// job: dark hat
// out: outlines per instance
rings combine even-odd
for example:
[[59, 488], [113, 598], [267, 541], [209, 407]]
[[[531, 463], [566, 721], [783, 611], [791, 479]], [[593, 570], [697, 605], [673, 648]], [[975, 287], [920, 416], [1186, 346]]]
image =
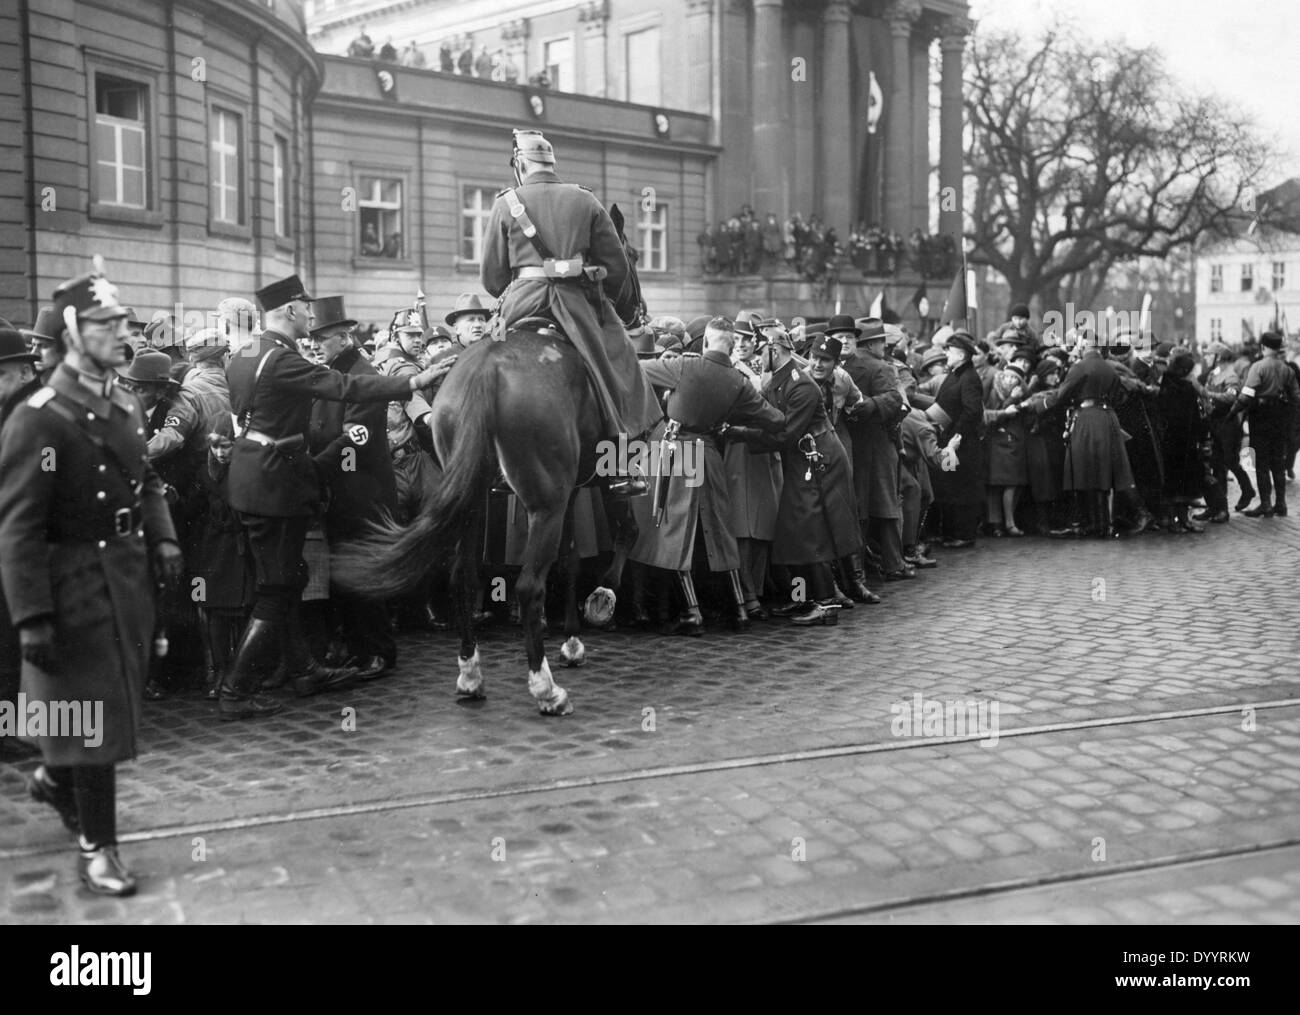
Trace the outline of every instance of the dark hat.
[[837, 333], [851, 331], [856, 337], [862, 333], [852, 316], [839, 314], [831, 317], [825, 327], [825, 334], [830, 335]]
[[1024, 346], [1028, 344], [1019, 330], [1013, 326], [1008, 324], [994, 334], [992, 341], [994, 345], [1005, 344], [1013, 344], [1019, 346]]
[[145, 326], [145, 322], [141, 321], [138, 316], [136, 310], [132, 307], [126, 307], [126, 312], [128, 327], [133, 328], [137, 328], [142, 330]]
[[655, 346], [660, 352], [673, 351], [680, 353], [685, 349], [681, 338], [670, 333], [665, 333], [655, 338]]
[[311, 304], [316, 319], [310, 333], [314, 335], [326, 329], [345, 325], [354, 328], [358, 322], [348, 317], [344, 305], [344, 299], [341, 295], [312, 299]]
[[950, 347], [955, 347], [963, 350], [971, 357], [979, 356], [980, 350], [973, 338], [967, 331], [958, 329], [947, 338], [945, 344]]
[[34, 363], [40, 361], [40, 356], [30, 352], [28, 342], [19, 330], [10, 327], [0, 328], [0, 363], [15, 361], [26, 361]]
[[843, 344], [839, 339], [829, 336], [822, 336], [813, 344], [809, 356], [829, 358], [833, 363], [838, 363], [843, 349]]
[[1069, 351], [1063, 347], [1050, 347], [1045, 354], [1045, 359], [1050, 358], [1059, 360], [1062, 365], [1068, 363], [1069, 355]]
[[1261, 344], [1270, 349], [1277, 350], [1281, 350], [1283, 346], [1283, 338], [1282, 334], [1276, 331], [1266, 331], [1261, 335], [1260, 340]]
[[1047, 355], [1039, 362], [1034, 369], [1035, 374], [1038, 379], [1045, 381], [1048, 376], [1053, 373], [1060, 373], [1063, 369], [1063, 364], [1055, 355]]
[[255, 292], [256, 299], [264, 312], [270, 311], [296, 300], [312, 301], [312, 297], [307, 292], [299, 277], [295, 274], [267, 285]]
[[1161, 358], [1168, 358], [1174, 347], [1172, 343], [1166, 342], [1162, 342], [1155, 346], [1155, 356]]
[[775, 335], [768, 340], [773, 344], [782, 346], [795, 352], [795, 341], [791, 334], [784, 328], [779, 327], [775, 329]]
[[[692, 340], [700, 340], [712, 317], [703, 315], [692, 319], [685, 327], [683, 333], [678, 333], [670, 329], [667, 333], [672, 334], [684, 341], [688, 338]], [[743, 334], [753, 337], [752, 329], [744, 332], [737, 326], [735, 330], [737, 334]]]
[[1008, 317], [1019, 317], [1030, 318], [1030, 312], [1027, 304], [1020, 303], [1011, 307]]
[[1027, 370], [1014, 361], [1003, 365], [1001, 369], [1012, 372], [1023, 380], [1027, 377]]
[[454, 326], [455, 321], [462, 315], [474, 313], [490, 316], [490, 310], [483, 305], [477, 293], [467, 292], [460, 294], [457, 298], [453, 310], [447, 314], [444, 319], [447, 326]]
[[95, 321], [102, 321], [122, 318], [127, 315], [126, 309], [119, 302], [117, 289], [103, 274], [92, 273], [65, 281], [56, 289], [53, 296], [55, 309], [66, 324], [65, 310], [73, 309], [77, 317]]
[[171, 375], [173, 364], [171, 358], [162, 352], [151, 350], [144, 350], [137, 353], [125, 370], [121, 372], [122, 376], [135, 382], [176, 384]]
[[21, 333], [27, 340], [51, 343], [59, 342], [64, 330], [64, 324], [61, 317], [54, 307], [48, 305], [41, 308], [31, 329], [20, 329]]
[[426, 337], [427, 341], [431, 342], [435, 340], [455, 341], [455, 336], [445, 325], [432, 325]]
[[515, 153], [537, 162], [554, 164], [555, 160], [553, 149], [549, 141], [545, 138], [539, 129], [513, 129], [514, 145]]
[[829, 334], [829, 327], [828, 322], [815, 321], [804, 324], [804, 334], [807, 336], [819, 336], [825, 334]]
[[887, 334], [884, 324], [877, 319], [868, 319], [866, 324], [861, 328], [861, 332], [859, 338], [859, 344], [866, 344], [875, 341], [883, 341], [887, 339]]
[[[655, 333], [649, 328], [642, 328], [639, 334], [629, 337], [638, 359], [649, 358], [655, 358], [658, 354], [655, 344]], [[671, 335], [670, 331], [664, 334]]]

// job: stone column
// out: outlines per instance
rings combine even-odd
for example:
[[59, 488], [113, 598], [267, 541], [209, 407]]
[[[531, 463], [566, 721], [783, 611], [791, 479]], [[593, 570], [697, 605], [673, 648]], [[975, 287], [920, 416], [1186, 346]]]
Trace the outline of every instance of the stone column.
[[911, 230], [912, 168], [912, 125], [910, 38], [913, 26], [922, 11], [918, 0], [894, 0], [886, 11], [891, 37], [890, 95], [883, 113], [886, 123], [886, 164], [884, 208], [884, 225], [905, 235]]
[[850, 6], [847, 0], [830, 0], [822, 14], [821, 59], [822, 68], [820, 149], [823, 184], [822, 214], [825, 224], [836, 229], [840, 236], [846, 237], [853, 224], [853, 175], [850, 50]]
[[926, 232], [930, 231], [930, 186], [931, 164], [929, 135], [930, 119], [930, 57], [931, 25], [924, 19], [915, 27], [911, 40], [911, 100], [912, 104], [911, 125], [912, 149], [911, 162], [912, 188], [911, 211], [912, 225]]
[[713, 0], [687, 0], [686, 25], [686, 38], [688, 70], [687, 91], [687, 109], [692, 112], [712, 115], [712, 27], [711, 20]]
[[715, 219], [737, 213], [744, 203], [752, 203], [755, 174], [753, 159], [754, 128], [754, 71], [749, 43], [751, 11], [746, 0], [721, 0], [720, 25], [717, 39], [719, 74], [717, 143], [722, 149], [715, 164], [716, 202]]
[[582, 26], [583, 66], [583, 77], [579, 90], [580, 94], [603, 98], [607, 96], [606, 56], [607, 42], [608, 9], [607, 0], [592, 0], [579, 9], [579, 20]]
[[960, 251], [962, 247], [963, 217], [963, 134], [964, 128], [962, 70], [962, 54], [973, 23], [967, 18], [951, 17], [945, 20], [940, 33], [942, 60], [940, 127], [940, 164], [939, 168], [940, 232], [954, 237]]
[[783, 222], [789, 210], [786, 206], [784, 165], [788, 150], [788, 139], [784, 137], [784, 115], [791, 83], [789, 62], [783, 42], [783, 0], [754, 0], [754, 63], [753, 74], [754, 128], [754, 187], [750, 202], [758, 216], [774, 211]]

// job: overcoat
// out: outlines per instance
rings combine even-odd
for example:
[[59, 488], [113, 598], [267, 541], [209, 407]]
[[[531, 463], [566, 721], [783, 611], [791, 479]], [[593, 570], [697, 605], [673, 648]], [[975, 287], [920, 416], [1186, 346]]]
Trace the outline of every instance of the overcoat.
[[46, 617], [55, 625], [56, 666], [47, 672], [24, 660], [21, 683], [29, 701], [103, 702], [101, 742], [93, 746], [76, 736], [37, 738], [46, 762], [53, 765], [107, 765], [137, 756], [143, 687], [151, 651], [155, 617], [154, 585], [148, 550], [158, 543], [177, 540], [159, 479], [147, 460], [143, 411], [137, 398], [109, 382], [93, 379], [64, 364], [54, 370], [45, 386], [15, 408], [0, 435], [0, 574], [14, 625]]
[[896, 428], [901, 419], [904, 401], [893, 359], [882, 359], [860, 350], [845, 360], [842, 366], [861, 393], [862, 399], [849, 424], [852, 446], [852, 478], [859, 518], [902, 518], [898, 484], [898, 448], [895, 439]]
[[983, 388], [979, 372], [967, 362], [945, 375], [936, 396], [936, 402], [952, 421], [940, 437], [940, 445], [945, 447], [953, 435], [961, 433], [962, 441], [958, 450], [958, 468], [951, 472], [941, 472], [934, 475], [935, 498], [936, 502], [957, 505], [982, 504], [984, 500], [985, 472], [982, 442], [983, 426]]

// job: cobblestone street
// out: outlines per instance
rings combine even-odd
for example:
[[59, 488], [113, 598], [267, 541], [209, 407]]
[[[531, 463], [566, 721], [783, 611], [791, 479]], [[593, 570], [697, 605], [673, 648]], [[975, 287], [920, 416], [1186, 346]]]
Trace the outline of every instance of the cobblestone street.
[[[551, 642], [551, 663], [577, 710], [564, 720], [539, 717], [528, 694], [518, 630], [489, 628], [482, 647], [489, 699], [465, 705], [454, 698], [456, 640], [448, 633], [404, 637], [393, 675], [333, 696], [297, 701], [271, 720], [226, 725], [197, 697], [146, 704], [146, 753], [120, 773], [121, 852], [142, 880], [136, 899], [103, 901], [77, 886], [74, 853], [53, 813], [27, 800], [22, 781], [35, 762], [0, 767], [0, 922], [985, 922], [1292, 922], [1300, 918], [1300, 637], [1296, 617], [1300, 522], [1236, 517], [1201, 536], [1156, 534], [1114, 543], [984, 539], [975, 551], [948, 551], [916, 581], [884, 586], [885, 603], [842, 613], [838, 627], [800, 630], [776, 620], [743, 637], [713, 627], [702, 640], [587, 631], [588, 665], [565, 671]], [[996, 728], [945, 738], [899, 728], [895, 709], [922, 700], [985, 702]], [[344, 731], [343, 709], [355, 708], [355, 732]]]

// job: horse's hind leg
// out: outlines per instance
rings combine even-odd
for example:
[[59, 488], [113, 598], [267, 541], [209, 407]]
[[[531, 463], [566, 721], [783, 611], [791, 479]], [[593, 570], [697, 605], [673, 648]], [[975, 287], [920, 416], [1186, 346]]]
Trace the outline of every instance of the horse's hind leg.
[[573, 502], [579, 494], [575, 490], [566, 511], [560, 544], [560, 562], [562, 567], [565, 599], [565, 640], [560, 649], [560, 654], [566, 665], [576, 667], [585, 663], [585, 648], [579, 636], [580, 624], [577, 602], [577, 582], [581, 564], [580, 554], [574, 534], [574, 521]]
[[541, 617], [547, 574], [557, 555], [564, 523], [565, 505], [563, 501], [546, 512], [529, 513], [529, 530], [522, 569], [516, 588], [521, 610], [529, 672], [529, 689], [543, 714], [564, 715], [572, 711], [566, 691], [554, 682], [544, 651]]
[[[449, 577], [461, 642], [458, 660], [457, 696], [481, 700], [486, 696], [475, 631], [474, 619], [481, 597], [478, 569], [478, 554], [462, 550], [462, 559]], [[473, 538], [473, 533], [481, 529], [482, 522], [471, 527], [471, 536], [465, 541], [468, 547], [477, 548], [482, 546], [482, 538]]]

